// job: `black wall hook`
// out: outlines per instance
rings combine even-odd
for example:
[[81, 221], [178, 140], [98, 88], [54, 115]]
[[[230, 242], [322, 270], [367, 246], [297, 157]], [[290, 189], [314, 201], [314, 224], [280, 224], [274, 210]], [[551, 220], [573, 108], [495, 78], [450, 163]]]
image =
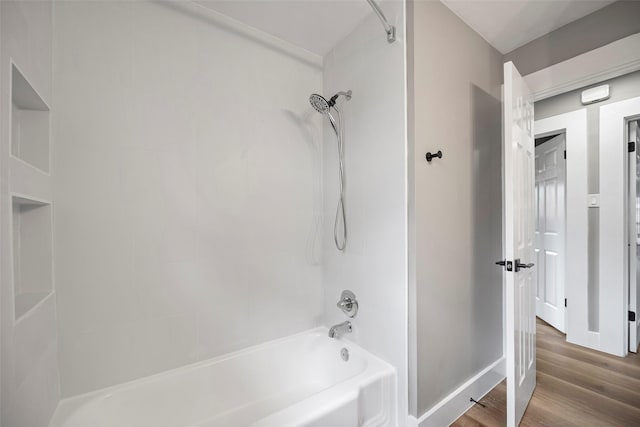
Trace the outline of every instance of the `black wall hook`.
[[431, 152], [427, 152], [426, 155], [426, 159], [429, 163], [430, 162], [435, 158], [439, 158], [440, 160], [443, 156], [442, 152], [439, 150], [438, 149], [437, 153], [433, 154]]

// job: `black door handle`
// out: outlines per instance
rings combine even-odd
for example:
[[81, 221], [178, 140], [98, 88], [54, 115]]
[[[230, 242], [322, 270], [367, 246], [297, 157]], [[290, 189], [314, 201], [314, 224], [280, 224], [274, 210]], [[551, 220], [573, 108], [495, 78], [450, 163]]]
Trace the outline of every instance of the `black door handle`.
[[513, 270], [513, 263], [510, 261], [504, 260], [499, 261], [495, 262], [495, 264], [504, 267], [506, 267], [506, 270], [510, 272]]
[[516, 259], [515, 262], [515, 270], [516, 272], [520, 270], [520, 269], [527, 268], [527, 269], [530, 268], [534, 267], [535, 264], [534, 263], [530, 263], [526, 264], [520, 262], [520, 259]]

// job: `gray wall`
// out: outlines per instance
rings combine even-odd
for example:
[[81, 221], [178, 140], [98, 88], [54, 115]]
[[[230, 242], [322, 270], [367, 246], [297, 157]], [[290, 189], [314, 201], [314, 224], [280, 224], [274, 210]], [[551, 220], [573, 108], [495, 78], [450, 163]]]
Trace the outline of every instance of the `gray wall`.
[[[634, 97], [640, 96], [640, 71], [594, 85], [610, 84], [611, 99], [584, 107], [580, 101], [580, 93], [588, 87], [573, 91], [540, 101], [535, 104], [535, 119], [538, 120], [577, 110], [583, 108], [587, 108], [587, 139], [586, 143], [588, 167], [587, 176], [589, 193], [600, 193], [599, 182], [599, 139], [600, 107], [607, 104], [620, 101]], [[588, 276], [589, 304], [589, 330], [599, 331], [599, 291], [600, 287], [598, 282], [599, 262], [599, 232], [600, 228], [599, 215], [599, 209], [588, 209], [588, 246], [588, 256], [589, 272]], [[571, 162], [571, 153], [567, 152], [567, 161]]]
[[[409, 76], [409, 106], [413, 138], [409, 146], [414, 152], [409, 191], [415, 205], [410, 205], [410, 279], [411, 318], [415, 322], [410, 331], [414, 341], [410, 350], [411, 377], [416, 379], [412, 391], [412, 415], [420, 416], [466, 381], [502, 356], [502, 271], [493, 264], [501, 257], [501, 111], [502, 55], [439, 2], [415, 2], [408, 6], [413, 39], [409, 41], [409, 64], [414, 64]], [[429, 164], [425, 161], [425, 152], [443, 150], [444, 157]]]
[[505, 55], [504, 62], [513, 61], [523, 76], [600, 47], [630, 35], [640, 32], [640, 1], [618, 1], [587, 16], [562, 27], [527, 44]]

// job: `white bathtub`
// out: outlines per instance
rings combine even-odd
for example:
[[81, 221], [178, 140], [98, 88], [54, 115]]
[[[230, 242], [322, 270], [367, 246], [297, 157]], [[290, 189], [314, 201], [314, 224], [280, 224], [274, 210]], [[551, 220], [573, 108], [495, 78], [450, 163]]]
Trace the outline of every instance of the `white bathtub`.
[[[392, 367], [352, 343], [328, 338], [326, 329], [319, 328], [202, 362], [62, 401], [54, 414], [50, 427], [169, 427], [242, 426], [271, 427], [302, 426], [319, 427], [391, 426], [395, 424], [395, 395], [396, 375]], [[349, 351], [349, 361], [344, 361], [340, 355], [343, 348]]]

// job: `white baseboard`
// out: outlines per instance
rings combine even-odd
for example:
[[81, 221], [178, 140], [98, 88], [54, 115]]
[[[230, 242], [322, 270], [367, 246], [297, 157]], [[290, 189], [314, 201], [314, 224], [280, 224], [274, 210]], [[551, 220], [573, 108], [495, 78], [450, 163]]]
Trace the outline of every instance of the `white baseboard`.
[[466, 412], [473, 404], [469, 399], [472, 397], [478, 401], [482, 398], [505, 378], [505, 358], [500, 358], [463, 384], [418, 419], [409, 415], [408, 427], [439, 427], [448, 426]]

